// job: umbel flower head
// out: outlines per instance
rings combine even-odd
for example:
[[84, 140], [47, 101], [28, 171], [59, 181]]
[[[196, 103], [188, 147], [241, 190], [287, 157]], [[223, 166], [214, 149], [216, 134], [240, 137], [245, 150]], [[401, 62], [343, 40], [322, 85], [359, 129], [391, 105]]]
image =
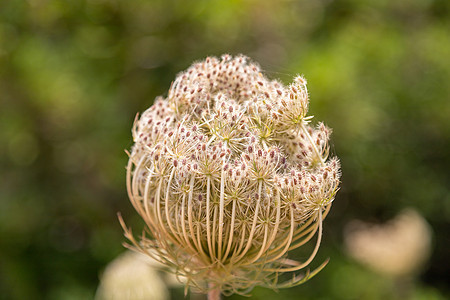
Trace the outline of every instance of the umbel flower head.
[[388, 275], [394, 277], [408, 277], [417, 274], [421, 269], [429, 257], [431, 252], [432, 232], [430, 226], [421, 214], [412, 208], [406, 208], [393, 218], [384, 224], [371, 224], [364, 222], [355, 220], [351, 222], [346, 226], [345, 239], [345, 245], [349, 254], [358, 261], [381, 274]]
[[[136, 119], [132, 132], [134, 140], [127, 168], [127, 188], [131, 202], [146, 224], [146, 229], [139, 241], [134, 238], [130, 230], [124, 226], [126, 236], [132, 243], [134, 248], [170, 266], [177, 275], [184, 277], [188, 285], [204, 292], [214, 288], [225, 294], [240, 293], [246, 294], [256, 285], [278, 288], [299, 284], [311, 277], [325, 265], [320, 266], [316, 271], [298, 275], [298, 271], [307, 267], [316, 255], [321, 241], [323, 220], [328, 213], [338, 188], [341, 167], [337, 158], [327, 159], [330, 129], [321, 123], [314, 127], [310, 125], [311, 117], [307, 117], [308, 95], [305, 78], [299, 76], [288, 86], [266, 78], [257, 65], [244, 56], [231, 57], [225, 54], [221, 59], [210, 57], [193, 65], [177, 76], [170, 88], [167, 98], [158, 97], [152, 106]], [[308, 259], [298, 262], [288, 258], [288, 252], [309, 242], [317, 235], [314, 249]], [[282, 282], [280, 274], [292, 272], [290, 280]]]

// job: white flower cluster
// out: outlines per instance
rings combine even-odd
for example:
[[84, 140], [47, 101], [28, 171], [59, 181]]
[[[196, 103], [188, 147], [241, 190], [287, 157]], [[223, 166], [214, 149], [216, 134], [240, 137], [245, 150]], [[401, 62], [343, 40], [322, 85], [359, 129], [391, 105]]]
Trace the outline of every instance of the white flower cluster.
[[393, 218], [384, 224], [371, 224], [360, 221], [353, 221], [346, 226], [345, 243], [348, 253], [359, 262], [382, 274], [394, 277], [409, 277], [417, 274], [421, 269], [429, 258], [431, 251], [432, 230], [430, 226], [424, 218], [415, 210], [411, 208], [406, 208]]
[[[290, 283], [280, 284], [277, 276], [284, 272], [294, 272], [307, 266], [316, 254], [321, 240], [322, 222], [329, 210], [338, 188], [340, 177], [340, 166], [337, 158], [327, 159], [330, 130], [321, 123], [316, 128], [309, 125], [311, 117], [307, 117], [308, 95], [305, 78], [298, 77], [287, 87], [276, 81], [271, 81], [261, 74], [259, 67], [243, 56], [233, 57], [226, 55], [219, 59], [210, 57], [179, 74], [170, 89], [167, 98], [158, 97], [152, 106], [136, 120], [133, 130], [134, 144], [127, 169], [127, 186], [131, 201], [148, 226], [147, 234], [137, 242], [127, 229], [126, 234], [136, 248], [173, 267], [177, 274], [186, 277], [189, 284], [201, 290], [206, 290], [208, 284], [226, 293], [246, 293], [256, 285], [272, 286], [285, 286], [301, 283], [309, 277], [294, 277]], [[311, 257], [302, 263], [287, 259], [287, 253], [311, 240], [317, 232], [318, 239]]]

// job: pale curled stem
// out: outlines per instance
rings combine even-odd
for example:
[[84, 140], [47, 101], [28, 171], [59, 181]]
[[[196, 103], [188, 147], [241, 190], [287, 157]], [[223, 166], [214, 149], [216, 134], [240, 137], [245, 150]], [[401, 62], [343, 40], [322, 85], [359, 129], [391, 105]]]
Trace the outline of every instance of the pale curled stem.
[[[137, 175], [132, 177], [135, 171], [132, 170], [134, 162], [133, 162], [131, 158], [128, 163], [127, 168], [126, 180], [128, 196], [130, 199], [133, 206], [140, 215], [143, 216], [144, 212], [142, 208], [138, 203], [137, 199], [139, 194], [138, 187], [136, 183], [137, 179]], [[146, 157], [142, 157], [135, 168], [133, 169], [135, 170], [142, 164], [145, 158]]]
[[235, 223], [236, 207], [236, 200], [234, 200], [232, 204], [232, 208], [231, 223], [229, 227], [230, 228], [229, 232], [229, 236], [227, 248], [224, 255], [224, 259], [226, 259], [228, 255], [232, 245], [233, 240], [234, 228]]
[[[148, 179], [146, 184], [145, 187], [144, 192], [143, 205], [145, 209], [145, 213], [147, 217], [146, 220], [147, 223], [151, 225], [148, 226], [155, 229], [158, 228], [155, 226], [157, 226], [154, 222], [154, 217], [150, 212], [150, 204], [149, 202], [151, 201], [149, 196], [150, 182], [152, 182]], [[149, 178], [151, 175], [152, 174], [149, 174]]]
[[323, 158], [314, 142], [305, 125], [307, 124], [304, 122], [302, 122], [301, 129], [304, 133], [308, 139], [315, 154], [319, 160], [321, 165], [321, 166], [325, 166], [324, 158]]
[[207, 242], [209, 254], [211, 261], [214, 261], [214, 254], [212, 248], [211, 228], [210, 225], [211, 222], [210, 217], [210, 178], [208, 175], [207, 180], [207, 189], [206, 194], [207, 192], [206, 199], [206, 220], [207, 238]]
[[321, 242], [322, 234], [322, 213], [319, 209], [319, 221], [318, 228], [319, 226], [318, 232], [318, 236], [315, 248], [309, 258], [303, 263], [302, 263], [290, 268], [274, 269], [268, 269], [274, 272], [292, 272], [303, 269], [304, 268], [309, 265], [316, 255], [318, 251]]
[[280, 196], [278, 190], [277, 192], [277, 196], [275, 200], [277, 203], [277, 209], [275, 225], [272, 230], [272, 234], [268, 241], [267, 240], [267, 229], [268, 225], [266, 224], [265, 228], [264, 237], [264, 241], [258, 254], [252, 259], [247, 263], [243, 264], [245, 265], [252, 264], [258, 260], [270, 247], [275, 239], [276, 235], [278, 231], [280, 216]]
[[187, 233], [186, 226], [186, 221], [185, 208], [186, 204], [185, 201], [186, 195], [183, 195], [182, 201], [181, 212], [181, 219], [182, 217], [181, 223], [180, 221], [182, 227], [182, 231], [185, 243], [188, 247], [189, 250], [194, 254], [198, 256], [202, 255], [201, 254], [201, 253], [197, 251], [197, 249], [193, 246]]
[[215, 259], [216, 258], [218, 257], [216, 251], [217, 241], [216, 243], [217, 231], [217, 226], [216, 226], [218, 222], [217, 220], [218, 218], [218, 209], [217, 205], [214, 205], [213, 212], [212, 231], [212, 250], [214, 254]]
[[253, 217], [253, 221], [251, 229], [248, 236], [248, 240], [245, 248], [239, 255], [236, 259], [236, 261], [238, 261], [247, 253], [250, 248], [252, 244], [253, 239], [259, 212], [262, 195], [261, 196], [262, 187], [262, 183], [260, 180], [258, 190], [258, 197], [254, 215]]
[[193, 174], [190, 181], [190, 187], [188, 201], [188, 222], [190, 234], [190, 236], [196, 248], [204, 259], [206, 263], [209, 259], [205, 258], [207, 257], [201, 245], [198, 241], [199, 237], [199, 235], [196, 236], [196, 233], [194, 229], [194, 225], [192, 220], [193, 208], [192, 209], [193, 203], [193, 197], [194, 183], [195, 177]]
[[222, 256], [222, 244], [223, 234], [224, 204], [224, 196], [225, 176], [225, 172], [222, 167], [221, 177], [220, 192], [220, 207], [219, 218], [219, 222], [218, 227], [219, 225], [218, 238], [218, 259], [221, 260]]

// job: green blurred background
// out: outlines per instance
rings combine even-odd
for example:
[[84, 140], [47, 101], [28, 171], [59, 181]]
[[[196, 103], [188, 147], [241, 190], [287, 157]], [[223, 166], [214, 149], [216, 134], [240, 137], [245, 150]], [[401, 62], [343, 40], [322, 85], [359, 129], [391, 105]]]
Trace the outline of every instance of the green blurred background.
[[[390, 219], [404, 207], [415, 207], [433, 227], [433, 251], [429, 260], [410, 288], [412, 299], [450, 299], [450, 0], [371, 1], [345, 0], [278, 1], [260, 0], [239, 1], [111, 0], [0, 0], [0, 299], [93, 299], [104, 266], [125, 250], [121, 244], [124, 240], [116, 215], [119, 210], [135, 230], [143, 227], [127, 198], [125, 184], [126, 149], [132, 147], [131, 126], [136, 113], [145, 110], [157, 95], [165, 95], [176, 74], [206, 56], [243, 53], [257, 61], [268, 76], [288, 84], [296, 74], [304, 74], [308, 80], [311, 99], [310, 114], [334, 128], [331, 151], [342, 160], [342, 188], [325, 223], [324, 241], [313, 268], [330, 256], [330, 264], [306, 285], [276, 292], [261, 288], [254, 289], [253, 299], [396, 299], [395, 280], [365, 268], [347, 255], [343, 245], [344, 226], [352, 219], [380, 222]], [[183, 294], [181, 290], [174, 292], [174, 299]], [[229, 299], [244, 299], [239, 295]]]

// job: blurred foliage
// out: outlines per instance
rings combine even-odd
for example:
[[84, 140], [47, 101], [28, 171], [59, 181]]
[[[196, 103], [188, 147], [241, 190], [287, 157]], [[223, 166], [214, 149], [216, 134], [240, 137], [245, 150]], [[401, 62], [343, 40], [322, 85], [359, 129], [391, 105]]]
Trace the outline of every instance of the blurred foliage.
[[[406, 206], [414, 207], [424, 215], [434, 230], [434, 251], [430, 261], [419, 278], [411, 284], [411, 299], [450, 299], [450, 171], [450, 2], [446, 0], [371, 1], [217, 0], [184, 1], [166, 0], [26, 0], [2, 0], [0, 4], [0, 199], [0, 299], [90, 299], [95, 295], [99, 275], [106, 264], [124, 250], [121, 244], [124, 240], [116, 215], [119, 210], [129, 222], [143, 226], [127, 199], [124, 181], [127, 157], [123, 150], [132, 145], [130, 130], [135, 114], [146, 109], [157, 95], [165, 95], [177, 72], [185, 69], [194, 61], [212, 55], [244, 53], [259, 62], [270, 78], [278, 78], [287, 83], [299, 72], [308, 78], [311, 97], [311, 113], [334, 129], [332, 152], [341, 158], [343, 171], [342, 187], [331, 213], [325, 223], [325, 240], [316, 262], [331, 257], [331, 263], [307, 285], [277, 292], [256, 288], [252, 299], [398, 299], [399, 283], [369, 271], [345, 255], [342, 241], [343, 227], [349, 220], [384, 221]], [[243, 299], [239, 295], [229, 299]]]

